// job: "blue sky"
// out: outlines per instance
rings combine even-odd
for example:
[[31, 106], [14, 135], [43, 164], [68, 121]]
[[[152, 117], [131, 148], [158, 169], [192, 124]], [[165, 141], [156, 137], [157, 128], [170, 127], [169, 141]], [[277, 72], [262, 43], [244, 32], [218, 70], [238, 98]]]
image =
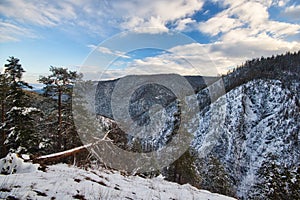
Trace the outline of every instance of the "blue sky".
[[[160, 68], [164, 72], [177, 72], [181, 74], [192, 74], [196, 73], [192, 66], [203, 66], [204, 71], [211, 66], [216, 69], [213, 73], [225, 73], [229, 69], [243, 63], [247, 59], [300, 50], [300, 3], [296, 0], [178, 0], [174, 1], [164, 0], [111, 0], [64, 0], [58, 1], [42, 0], [1, 0], [0, 5], [0, 63], [2, 67], [9, 56], [14, 56], [20, 59], [22, 64], [26, 71], [25, 79], [32, 83], [36, 82], [38, 76], [47, 74], [50, 66], [64, 66], [73, 70], [88, 71], [88, 74], [94, 73], [95, 77], [105, 70], [106, 78], [112, 78], [132, 72], [158, 72]], [[152, 48], [145, 40], [150, 42], [156, 41], [158, 44]], [[138, 43], [137, 47], [145, 49], [134, 49], [134, 43]], [[174, 55], [180, 55], [180, 59], [176, 60]], [[97, 57], [97, 62], [93, 61], [92, 56]], [[129, 33], [124, 38], [123, 31]], [[180, 33], [185, 34], [185, 36], [176, 35]], [[172, 32], [177, 32], [174, 38]], [[117, 66], [122, 66], [118, 71]], [[124, 66], [129, 68], [124, 71]]]

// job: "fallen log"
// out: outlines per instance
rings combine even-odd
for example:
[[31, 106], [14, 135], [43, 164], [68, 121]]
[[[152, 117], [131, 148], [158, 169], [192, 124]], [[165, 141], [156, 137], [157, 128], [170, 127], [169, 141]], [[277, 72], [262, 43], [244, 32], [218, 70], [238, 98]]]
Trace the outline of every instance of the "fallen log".
[[35, 163], [43, 164], [56, 163], [61, 160], [68, 157], [73, 156], [80, 153], [87, 152], [88, 154], [88, 148], [90, 148], [93, 146], [97, 145], [101, 142], [107, 141], [105, 142], [110, 142], [113, 140], [107, 139], [106, 139], [109, 133], [109, 130], [102, 139], [96, 138], [95, 137], [96, 142], [91, 143], [77, 147], [64, 151], [51, 154], [47, 155], [40, 156], [31, 158], [32, 162]]
[[75, 154], [80, 153], [84, 151], [89, 147], [93, 145], [94, 144], [87, 144], [89, 145], [85, 145], [68, 150], [60, 152], [47, 155], [37, 157], [32, 159], [33, 163], [43, 163], [43, 164], [51, 162], [55, 162], [55, 161], [63, 159], [70, 156], [74, 156]]

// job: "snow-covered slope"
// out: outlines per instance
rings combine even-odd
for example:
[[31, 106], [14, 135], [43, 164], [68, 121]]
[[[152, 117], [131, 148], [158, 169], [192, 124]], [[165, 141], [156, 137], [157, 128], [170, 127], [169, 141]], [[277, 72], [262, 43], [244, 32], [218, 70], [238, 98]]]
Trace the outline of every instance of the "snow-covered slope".
[[[201, 154], [203, 150], [203, 146], [209, 143], [213, 146], [210, 153], [219, 159], [227, 170], [228, 173], [235, 184], [238, 196], [246, 198], [252, 186], [259, 182], [258, 171], [264, 162], [276, 162], [280, 166], [290, 169], [300, 164], [300, 133], [300, 121], [299, 92], [296, 85], [287, 89], [281, 81], [275, 80], [253, 80], [232, 90], [212, 104], [209, 110], [205, 111], [200, 117], [200, 126], [195, 134], [195, 138], [192, 145]], [[211, 111], [214, 106], [223, 107], [224, 119], [217, 127], [212, 127], [209, 122], [211, 117], [219, 118], [216, 115], [212, 116]], [[213, 139], [202, 142], [206, 136]]]
[[[14, 155], [6, 160], [12, 160], [17, 167], [16, 173], [7, 175], [0, 175], [0, 199], [12, 198], [21, 199], [135, 199], [182, 199], [187, 200], [192, 199], [229, 200], [234, 198], [232, 198], [202, 190], [198, 190], [190, 185], [181, 185], [174, 183], [164, 181], [162, 177], [158, 177], [153, 179], [147, 179], [137, 176], [122, 176], [119, 172], [102, 169], [94, 170], [85, 170], [64, 164], [60, 164], [49, 166], [45, 172], [38, 170], [32, 170], [37, 168], [35, 164], [25, 163]], [[4, 164], [1, 160], [1, 168], [9, 166]], [[31, 170], [22, 170], [20, 169], [30, 169]]]

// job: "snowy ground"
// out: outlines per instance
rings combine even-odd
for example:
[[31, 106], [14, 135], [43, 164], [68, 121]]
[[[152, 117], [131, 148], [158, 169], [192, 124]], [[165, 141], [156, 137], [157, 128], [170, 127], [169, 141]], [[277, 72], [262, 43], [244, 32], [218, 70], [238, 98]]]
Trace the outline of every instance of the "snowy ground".
[[14, 155], [9, 158], [0, 160], [0, 166], [2, 173], [9, 173], [9, 175], [0, 175], [0, 199], [89, 199], [176, 199], [219, 200], [234, 199], [222, 195], [216, 194], [203, 190], [199, 190], [189, 185], [180, 185], [165, 181], [160, 177], [150, 179], [146, 179], [136, 176], [122, 176], [119, 172], [106, 170], [88, 170], [88, 171], [64, 164], [60, 164], [48, 166], [46, 173], [37, 169], [38, 166], [28, 163], [24, 163], [22, 159], [18, 158]]

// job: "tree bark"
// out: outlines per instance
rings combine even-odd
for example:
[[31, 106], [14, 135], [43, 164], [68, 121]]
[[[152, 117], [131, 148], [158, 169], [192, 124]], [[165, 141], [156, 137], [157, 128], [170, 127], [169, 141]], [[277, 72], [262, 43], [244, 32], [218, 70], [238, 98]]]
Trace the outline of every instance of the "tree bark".
[[62, 116], [61, 110], [62, 112], [62, 93], [61, 89], [59, 89], [58, 96], [58, 140], [59, 148], [61, 148], [61, 142], [62, 136], [61, 138], [62, 134], [61, 136], [62, 130], [62, 118], [61, 114]]
[[[2, 128], [1, 132], [2, 140], [2, 148], [3, 152], [1, 153], [2, 155], [0, 156], [5, 156], [7, 152], [6, 145], [4, 143], [6, 139], [6, 134], [4, 130]], [[4, 124], [5, 120], [5, 104], [3, 100], [1, 103], [1, 119], [2, 125]]]
[[3, 101], [1, 103], [1, 122], [4, 123], [5, 121], [5, 105]]
[[32, 159], [33, 163], [47, 164], [48, 163], [57, 163], [63, 159], [71, 156], [75, 156], [75, 154], [81, 153], [89, 150], [86, 149], [91, 146], [93, 145], [91, 144], [83, 146], [82, 146], [68, 150], [57, 153], [52, 154], [38, 157]]

